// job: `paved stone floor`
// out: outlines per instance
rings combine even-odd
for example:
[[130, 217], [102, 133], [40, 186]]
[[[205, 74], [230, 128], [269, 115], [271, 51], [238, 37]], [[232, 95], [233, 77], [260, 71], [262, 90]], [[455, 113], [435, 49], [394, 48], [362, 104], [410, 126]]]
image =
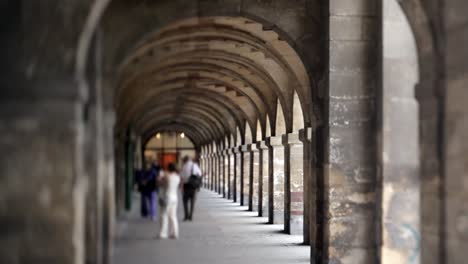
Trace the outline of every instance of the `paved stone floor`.
[[[156, 239], [159, 224], [148, 220], [140, 219], [135, 211], [124, 220], [120, 220], [117, 226], [117, 235], [113, 257], [113, 264], [147, 264], [151, 263], [172, 264], [209, 264], [213, 263], [228, 264], [272, 264], [309, 263], [309, 247], [301, 245], [302, 237], [288, 235], [281, 232], [282, 225], [266, 225], [267, 218], [255, 217], [256, 213], [246, 211], [246, 208], [225, 199], [210, 191], [202, 190], [199, 195], [193, 222], [180, 222], [180, 238], [176, 240], [160, 240]], [[179, 220], [183, 214], [179, 205]]]

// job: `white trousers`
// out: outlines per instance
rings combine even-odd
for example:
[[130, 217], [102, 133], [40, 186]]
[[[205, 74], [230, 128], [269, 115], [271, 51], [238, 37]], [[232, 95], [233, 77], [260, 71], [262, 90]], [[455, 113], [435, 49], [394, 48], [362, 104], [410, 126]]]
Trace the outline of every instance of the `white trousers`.
[[159, 237], [162, 238], [168, 238], [168, 236], [175, 237], [173, 238], [178, 238], [179, 234], [178, 222], [177, 215], [177, 202], [172, 201], [168, 203], [166, 207], [160, 208], [162, 209], [160, 213], [160, 232]]

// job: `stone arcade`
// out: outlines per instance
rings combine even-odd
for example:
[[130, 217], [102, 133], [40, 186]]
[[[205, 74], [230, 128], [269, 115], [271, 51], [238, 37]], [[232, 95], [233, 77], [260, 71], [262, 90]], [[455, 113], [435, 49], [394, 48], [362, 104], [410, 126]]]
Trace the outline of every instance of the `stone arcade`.
[[224, 0], [153, 0], [62, 0], [34, 1], [6, 0], [1, 3], [2, 68], [0, 82], [0, 149], [2, 153], [0, 172], [0, 263], [110, 263], [115, 219], [130, 206], [134, 158], [153, 135], [166, 131], [184, 132], [195, 144], [206, 176], [204, 187], [242, 204], [273, 222], [283, 224], [285, 233], [302, 234], [311, 251], [310, 263], [390, 263], [465, 264], [468, 245], [468, 73], [468, 0], [329, 0]]

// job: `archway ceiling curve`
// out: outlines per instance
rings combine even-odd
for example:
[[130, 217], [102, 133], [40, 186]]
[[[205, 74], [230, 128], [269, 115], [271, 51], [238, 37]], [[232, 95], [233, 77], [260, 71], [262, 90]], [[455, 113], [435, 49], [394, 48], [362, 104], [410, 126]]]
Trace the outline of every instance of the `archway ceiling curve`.
[[[278, 97], [284, 106], [283, 111], [289, 111], [285, 105], [291, 105], [292, 95], [285, 96], [273, 79], [277, 77], [271, 75], [262, 69], [258, 69], [253, 65], [246, 65], [245, 60], [241, 63], [233, 61], [236, 59], [239, 60], [239, 57], [219, 50], [216, 58], [209, 58], [214, 55], [209, 51], [204, 54], [197, 54], [185, 53], [161, 63], [154, 64], [150, 67], [140, 70], [124, 84], [127, 89], [130, 93], [147, 89], [147, 85], [153, 86], [155, 82], [162, 78], [167, 78], [167, 73], [173, 71], [183, 72], [185, 68], [189, 75], [194, 76], [193, 71], [211, 72], [213, 77], [222, 78], [215, 75], [224, 76], [224, 81], [230, 81], [232, 86], [242, 92], [251, 93], [244, 95], [248, 95], [261, 107], [266, 106], [271, 113], [276, 103], [276, 97]], [[123, 98], [131, 102], [130, 97], [123, 90], [118, 97]], [[226, 60], [228, 59], [231, 55], [232, 60]], [[259, 104], [262, 99], [263, 103]]]
[[[257, 114], [253, 108], [248, 108], [248, 102], [246, 98], [241, 96], [238, 96], [235, 91], [227, 91], [226, 88], [220, 87], [205, 86], [194, 83], [185, 84], [181, 85], [177, 83], [170, 82], [165, 85], [157, 87], [159, 89], [153, 89], [151, 93], [147, 93], [143, 98], [139, 99], [140, 103], [132, 105], [127, 111], [119, 112], [119, 117], [118, 124], [124, 127], [133, 122], [136, 118], [144, 113], [156, 108], [164, 103], [167, 98], [179, 97], [184, 98], [199, 97], [204, 99], [211, 104], [225, 108], [236, 116], [238, 121], [247, 120], [251, 124], [256, 121]], [[243, 104], [243, 108], [239, 106]]]
[[[242, 127], [247, 117], [244, 113], [242, 113], [240, 108], [222, 97], [214, 93], [201, 92], [194, 89], [190, 90], [190, 88], [186, 88], [178, 93], [184, 96], [175, 95], [170, 91], [148, 99], [148, 107], [142, 106], [142, 110], [136, 109], [134, 113], [140, 113], [140, 118], [146, 114], [167, 104], [171, 104], [173, 99], [183, 103], [187, 102], [195, 105], [207, 106], [212, 110], [208, 113], [213, 113], [217, 112], [223, 115], [223, 119], [230, 123], [232, 119], [233, 125]], [[181, 103], [178, 104], [180, 107]], [[184, 89], [183, 87], [179, 89]], [[134, 119], [138, 120], [139, 118]]]
[[140, 118], [135, 121], [135, 127], [138, 128], [143, 124], [150, 123], [161, 112], [173, 110], [173, 109], [182, 105], [184, 109], [186, 109], [189, 111], [195, 111], [197, 112], [201, 110], [215, 118], [218, 123], [223, 127], [226, 132], [231, 133], [235, 131], [237, 124], [236, 120], [231, 116], [224, 114], [216, 108], [209, 104], [205, 102], [196, 101], [192, 99], [184, 99], [182, 102], [174, 98], [169, 101], [165, 102], [163, 106], [156, 108], [151, 111], [144, 113]]
[[159, 78], [164, 77], [171, 72], [186, 72], [192, 76], [196, 75], [193, 71], [198, 71], [211, 74], [214, 79], [219, 78], [226, 82], [232, 82], [232, 86], [237, 86], [244, 89], [247, 93], [251, 90], [254, 92], [248, 96], [253, 97], [257, 96], [260, 98], [267, 95], [270, 97], [282, 96], [279, 88], [274, 81], [267, 76], [265, 72], [260, 71], [253, 66], [239, 61], [239, 57], [231, 59], [228, 54], [215, 54], [209, 51], [194, 53], [184, 53], [179, 55], [184, 59], [178, 59], [174, 58], [168, 65], [163, 63], [157, 67], [149, 67], [139, 70], [137, 75], [133, 76], [126, 85], [132, 87], [141, 85], [141, 83], [150, 83], [154, 80], [155, 81]]
[[171, 119], [168, 117], [163, 117], [143, 127], [142, 134], [146, 134], [155, 129], [161, 126], [161, 124], [169, 124], [178, 123], [182, 124], [183, 123], [188, 126], [195, 130], [192, 130], [202, 137], [204, 142], [208, 142], [212, 140], [217, 138], [218, 136], [212, 127], [208, 126], [204, 123], [200, 122], [200, 119], [195, 116], [191, 115], [182, 115], [184, 116], [179, 116], [175, 119]]
[[142, 136], [143, 142], [146, 142], [152, 137], [156, 134], [162, 132], [182, 132], [188, 136], [196, 146], [202, 145], [207, 139], [195, 129], [196, 128], [189, 124], [173, 123], [162, 122], [157, 124], [152, 130], [147, 130]]
[[164, 119], [162, 118], [149, 124], [144, 127], [143, 126], [142, 135], [147, 135], [154, 134], [154, 132], [159, 130], [170, 125], [179, 124], [180, 126], [185, 128], [184, 132], [190, 131], [195, 134], [200, 138], [199, 143], [207, 143], [212, 141], [217, 138], [213, 131], [210, 127], [205, 126], [205, 124], [198, 124], [199, 119], [189, 115], [183, 115], [185, 116], [180, 116], [175, 119]]
[[[231, 117], [235, 119], [237, 125], [243, 129], [243, 120], [248, 120], [249, 124], [257, 121], [248, 116], [244, 109], [239, 106], [238, 102], [233, 100], [225, 93], [219, 93], [216, 88], [180, 86], [176, 86], [169, 89], [155, 89], [156, 94], [142, 99], [144, 102], [137, 105], [133, 105], [133, 109], [121, 114], [117, 127], [124, 127], [128, 122], [132, 121], [132, 118], [139, 114], [141, 115], [147, 112], [151, 109], [155, 109], [159, 106], [164, 105], [168, 98], [177, 98], [181, 96], [197, 101], [202, 100], [216, 108], [223, 109], [222, 111], [230, 113], [227, 118]], [[232, 96], [236, 96], [234, 93]]]
[[220, 118], [213, 114], [208, 112], [203, 108], [198, 105], [193, 106], [189, 105], [184, 105], [183, 107], [179, 107], [179, 105], [176, 101], [171, 104], [167, 104], [161, 107], [155, 109], [151, 112], [142, 117], [135, 125], [139, 130], [143, 131], [146, 124], [150, 124], [157, 121], [161, 118], [165, 118], [169, 115], [169, 118], [176, 119], [178, 116], [187, 115], [195, 116], [201, 120], [207, 126], [213, 127], [213, 131], [217, 133], [217, 136], [222, 136], [230, 132], [230, 127]]
[[206, 115], [199, 112], [190, 112], [185, 110], [181, 110], [177, 113], [165, 112], [160, 112], [158, 116], [155, 116], [152, 122], [145, 124], [141, 125], [142, 132], [146, 131], [148, 127], [151, 127], [153, 123], [166, 120], [170, 122], [171, 120], [188, 119], [192, 120], [192, 124], [202, 127], [208, 136], [209, 134], [211, 138], [216, 139], [221, 138], [226, 133], [222, 127], [218, 126], [218, 123]]
[[275, 32], [270, 30], [264, 30], [261, 24], [245, 18], [237, 18], [212, 17], [214, 18], [189, 19], [181, 21], [168, 26], [154, 33], [137, 44], [133, 53], [124, 60], [124, 64], [140, 56], [144, 56], [147, 51], [158, 45], [164, 45], [171, 42], [181, 42], [185, 39], [192, 40], [198, 38], [204, 38], [217, 37], [225, 41], [231, 41], [247, 45], [264, 53], [266, 57], [272, 58], [280, 64], [283, 68], [296, 76], [298, 81], [304, 86], [308, 87], [310, 84], [306, 70], [300, 58], [294, 49]]
[[[238, 27], [231, 24], [221, 24], [221, 20], [194, 24], [184, 21], [160, 30], [157, 34], [140, 44], [134, 53], [128, 57], [121, 68], [122, 79], [117, 98], [122, 98], [116, 103], [119, 113], [124, 114], [123, 124], [131, 123], [138, 116], [150, 109], [158, 106], [150, 102], [166, 94], [173, 93], [179, 96], [190, 96], [184, 92], [194, 88], [201, 90], [198, 95], [204, 96], [209, 89], [211, 93], [219, 93], [218, 101], [224, 103], [226, 113], [230, 107], [235, 106], [231, 111], [237, 113], [236, 123], [243, 119], [253, 128], [259, 119], [264, 127], [267, 116], [271, 116], [275, 108], [275, 102], [279, 98], [289, 126], [292, 126], [291, 118], [292, 114], [292, 97], [295, 90], [300, 98], [304, 109], [304, 120], [308, 120], [310, 111], [310, 83], [304, 66], [295, 51], [273, 31], [263, 32], [262, 24], [254, 23]], [[205, 117], [213, 121], [212, 125], [221, 133], [232, 132], [232, 126], [218, 126], [219, 115], [212, 112]], [[203, 114], [192, 104], [187, 109]], [[141, 97], [149, 98], [142, 103], [134, 104]]]
[[258, 113], [263, 113], [269, 111], [271, 106], [266, 104], [263, 98], [256, 91], [241, 80], [235, 79], [227, 75], [219, 76], [219, 74], [208, 69], [196, 68], [183, 68], [177, 67], [172, 70], [165, 72], [160, 72], [161, 76], [149, 79], [147, 83], [143, 85], [135, 85], [133, 89], [129, 89], [127, 93], [122, 97], [126, 98], [121, 102], [120, 109], [125, 110], [134, 105], [135, 99], [141, 97], [142, 94], [150, 94], [154, 88], [152, 87], [158, 87], [160, 88], [166, 85], [172, 86], [174, 84], [184, 85], [188, 83], [196, 83], [205, 86], [223, 87], [226, 88], [226, 92], [233, 91], [240, 95], [248, 101], [252, 108]]

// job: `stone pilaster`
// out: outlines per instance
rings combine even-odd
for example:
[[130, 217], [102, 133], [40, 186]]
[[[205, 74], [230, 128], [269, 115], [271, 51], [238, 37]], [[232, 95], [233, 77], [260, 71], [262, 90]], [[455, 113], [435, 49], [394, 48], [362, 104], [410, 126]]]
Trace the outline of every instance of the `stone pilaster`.
[[249, 203], [249, 210], [252, 211], [256, 211], [258, 210], [259, 202], [260, 189], [259, 176], [261, 166], [259, 162], [259, 151], [256, 144], [250, 144], [249, 147], [250, 152], [251, 156], [251, 177], [249, 194], [250, 198]]
[[299, 137], [303, 145], [303, 171], [304, 179], [303, 177], [304, 185], [304, 221], [303, 230], [304, 244], [310, 244], [312, 248], [312, 259], [315, 259], [316, 246], [317, 236], [316, 232], [317, 224], [316, 218], [317, 204], [317, 188], [316, 175], [314, 165], [314, 157], [315, 153], [312, 153], [315, 149], [312, 144], [312, 139], [313, 133], [312, 128], [306, 128], [299, 131]]
[[249, 145], [244, 145], [240, 147], [243, 157], [242, 173], [241, 182], [241, 198], [240, 202], [241, 206], [249, 206], [250, 198], [249, 192], [250, 188], [251, 172], [251, 154], [249, 149]]
[[242, 182], [241, 181], [243, 173], [243, 154], [241, 151], [239, 146], [238, 146], [234, 148], [236, 167], [235, 165], [236, 170], [235, 177], [235, 185], [234, 183], [235, 189], [235, 194], [234, 201], [240, 203], [241, 197], [241, 186]]
[[215, 163], [214, 154], [212, 151], [209, 155], [209, 159], [210, 175], [210, 190], [214, 191], [215, 189]]
[[285, 230], [287, 233], [296, 235], [303, 234], [304, 214], [304, 194], [303, 151], [304, 153], [303, 145], [299, 138], [299, 134], [288, 134], [283, 136], [283, 142], [285, 153], [285, 222]]
[[328, 110], [326, 135], [324, 185], [324, 237], [323, 262], [328, 263], [345, 264], [352, 263], [369, 264], [378, 262], [377, 251], [376, 187], [377, 169], [376, 96], [380, 82], [379, 56], [380, 52], [380, 1], [371, 0], [351, 1], [345, 0], [336, 0], [329, 3], [329, 47]]
[[278, 224], [283, 224], [285, 219], [284, 209], [285, 189], [284, 168], [285, 162], [284, 151], [284, 147], [282, 144], [282, 139], [281, 135], [276, 137], [271, 137], [267, 138], [266, 143], [269, 148], [269, 158], [270, 162], [269, 166], [269, 223]]
[[229, 149], [225, 149], [223, 152], [224, 169], [223, 178], [223, 193], [222, 191], [223, 198], [228, 198], [229, 188], [229, 173], [230, 169], [229, 162], [230, 155], [229, 154]]
[[259, 199], [258, 208], [259, 216], [268, 216], [269, 200], [269, 163], [270, 163], [268, 146], [266, 145], [265, 141], [257, 142], [257, 147], [259, 151]]
[[236, 169], [235, 168], [235, 154], [232, 147], [227, 150], [229, 166], [228, 177], [227, 184], [228, 182], [228, 191], [227, 198], [233, 200], [234, 200], [234, 196], [235, 184], [234, 186], [235, 173]]
[[218, 150], [217, 155], [218, 174], [218, 178], [217, 183], [218, 186], [217, 191], [220, 196], [223, 192], [223, 187], [224, 169], [224, 159], [223, 154], [221, 150]]
[[[0, 149], [2, 153], [0, 170], [2, 191], [0, 193], [0, 214], [2, 230], [1, 243], [10, 253], [0, 255], [0, 263], [84, 263], [84, 234], [86, 191], [87, 181], [83, 164], [84, 136], [83, 107], [79, 102], [71, 99], [53, 98], [37, 98], [21, 101], [9, 101], [0, 94], [1, 101], [0, 106]], [[73, 85], [73, 80], [61, 87], [65, 91]], [[47, 91], [48, 86], [37, 87], [37, 94], [42, 90]]]

